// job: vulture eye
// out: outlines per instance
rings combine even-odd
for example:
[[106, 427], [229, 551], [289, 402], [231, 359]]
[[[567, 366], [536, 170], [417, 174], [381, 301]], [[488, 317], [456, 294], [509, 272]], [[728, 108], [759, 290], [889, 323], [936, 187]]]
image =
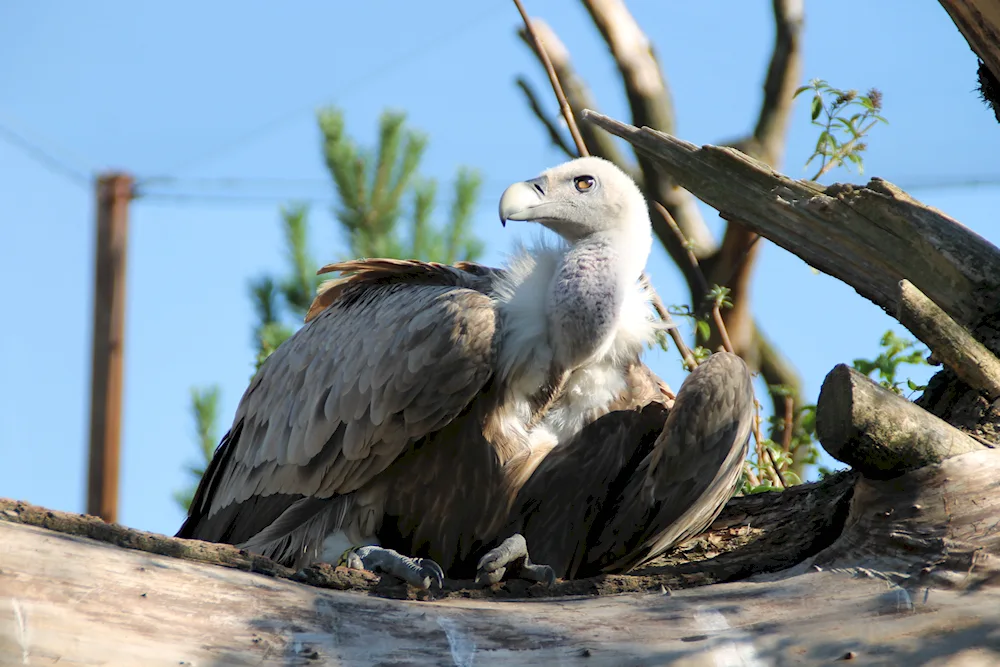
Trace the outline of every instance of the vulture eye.
[[594, 178], [590, 176], [579, 176], [574, 179], [575, 189], [580, 192], [587, 192], [592, 190], [596, 183]]

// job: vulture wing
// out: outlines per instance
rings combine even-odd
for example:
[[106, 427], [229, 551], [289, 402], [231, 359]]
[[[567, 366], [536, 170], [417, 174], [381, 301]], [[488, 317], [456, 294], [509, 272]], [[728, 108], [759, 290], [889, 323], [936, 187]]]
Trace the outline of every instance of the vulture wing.
[[177, 536], [237, 544], [249, 542], [279, 560], [317, 548], [325, 535], [343, 521], [348, 507], [337, 501], [365, 486], [403, 453], [409, 445], [449, 423], [474, 399], [493, 374], [495, 311], [488, 292], [489, 275], [438, 264], [395, 260], [364, 260], [327, 266], [323, 269], [351, 274], [323, 285], [304, 326], [265, 361], [241, 399], [233, 423], [201, 481], [187, 519]]
[[732, 495], [741, 474], [754, 413], [751, 376], [744, 362], [735, 355], [718, 352], [687, 377], [670, 409], [654, 401], [637, 410], [639, 403], [610, 413], [586, 426], [573, 441], [550, 453], [519, 492], [507, 533], [521, 532], [535, 562], [553, 566], [557, 576], [574, 578], [632, 569], [706, 529]]

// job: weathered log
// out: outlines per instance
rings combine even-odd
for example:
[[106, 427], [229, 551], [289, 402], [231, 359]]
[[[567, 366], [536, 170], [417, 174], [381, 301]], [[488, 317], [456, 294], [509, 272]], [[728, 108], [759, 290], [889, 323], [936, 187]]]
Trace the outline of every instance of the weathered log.
[[[816, 483], [802, 484], [785, 493], [765, 493], [731, 499], [709, 530], [632, 573], [558, 582], [548, 589], [513, 579], [493, 588], [477, 589], [468, 581], [447, 581], [443, 597], [554, 597], [572, 595], [595, 595], [656, 590], [663, 586], [676, 589], [730, 581], [754, 575], [782, 570], [816, 553], [833, 542], [843, 526], [856, 474], [844, 472]], [[174, 538], [107, 523], [95, 517], [51, 510], [21, 502], [0, 498], [0, 528], [7, 522], [49, 529], [62, 534], [93, 539], [119, 547], [252, 572], [280, 579], [288, 579], [323, 588], [364, 591], [383, 597], [420, 599], [426, 596], [389, 577], [379, 578], [358, 571], [320, 565], [297, 572], [264, 558], [228, 545]], [[0, 553], [0, 570], [4, 567]]]
[[[868, 664], [922, 664], [975, 647], [996, 647], [995, 631], [1000, 624], [997, 555], [1000, 550], [1000, 497], [993, 492], [1000, 473], [1000, 452], [988, 450], [961, 456], [890, 481], [859, 480], [845, 528], [834, 543], [795, 568], [753, 580], [678, 590], [661, 589], [630, 595], [524, 600], [465, 599], [457, 595], [422, 602], [380, 599], [356, 592], [324, 590], [275, 577], [155, 554], [15, 522], [13, 503], [0, 514], [0, 606], [0, 662], [22, 664], [178, 665], [403, 664], [590, 665], [656, 664], [825, 664], [850, 656]], [[751, 521], [772, 511], [792, 491], [741, 499]], [[53, 516], [63, 528], [74, 528], [68, 517]], [[842, 474], [836, 484], [857, 478]]]
[[620, 137], [655, 158], [659, 167], [673, 176], [680, 185], [720, 212], [723, 218], [739, 220], [758, 233], [805, 260], [810, 265], [841, 280], [894, 316], [899, 310], [899, 280], [908, 279], [963, 326], [976, 327], [986, 314], [1000, 312], [1000, 249], [946, 215], [919, 202], [885, 180], [873, 178], [866, 187], [835, 185], [826, 188], [814, 182], [791, 179], [734, 149], [711, 146], [699, 147], [670, 135], [645, 127], [640, 129], [586, 109], [583, 118]]
[[841, 363], [828, 374], [821, 388], [816, 414], [816, 431], [821, 444], [830, 455], [858, 470], [867, 477], [874, 479], [887, 479], [921, 467], [938, 463], [952, 456], [984, 449], [977, 441], [897, 394], [877, 384], [867, 376]]
[[935, 358], [951, 368], [959, 378], [974, 388], [983, 391], [992, 401], [1000, 397], [1000, 361], [962, 326], [958, 324], [908, 280], [904, 280], [899, 283], [900, 291], [899, 308], [897, 319], [932, 350]]

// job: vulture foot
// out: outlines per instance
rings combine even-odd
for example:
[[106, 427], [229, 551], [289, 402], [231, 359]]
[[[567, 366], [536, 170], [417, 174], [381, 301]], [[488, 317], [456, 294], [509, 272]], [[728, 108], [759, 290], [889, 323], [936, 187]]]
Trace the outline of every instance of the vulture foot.
[[516, 570], [515, 575], [522, 579], [539, 582], [543, 582], [547, 586], [553, 585], [556, 577], [553, 569], [549, 565], [534, 564], [530, 560], [525, 539], [521, 534], [516, 534], [505, 540], [497, 547], [486, 553], [480, 560], [477, 567], [476, 584], [489, 585], [499, 582], [503, 577], [508, 567], [515, 566]]
[[374, 546], [363, 546], [349, 550], [344, 557], [347, 567], [390, 574], [421, 590], [429, 590], [433, 582], [439, 589], [443, 588], [444, 572], [436, 562], [427, 558], [410, 558], [390, 549]]

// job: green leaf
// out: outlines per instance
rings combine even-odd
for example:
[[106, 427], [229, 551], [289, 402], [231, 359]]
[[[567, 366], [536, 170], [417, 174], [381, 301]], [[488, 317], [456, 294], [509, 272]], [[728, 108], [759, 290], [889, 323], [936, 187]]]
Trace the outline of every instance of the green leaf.
[[710, 338], [711, 332], [710, 326], [707, 320], [697, 320], [696, 326], [699, 339], [703, 341], [707, 341]]
[[829, 141], [831, 137], [830, 132], [825, 129], [820, 135], [817, 142], [815, 150], [817, 153], [821, 153], [825, 146]]
[[852, 138], [857, 139], [860, 135], [857, 129], [853, 123], [840, 117], [838, 117], [833, 120], [842, 125], [848, 133], [849, 132], [852, 136]]
[[819, 95], [815, 95], [812, 101], [811, 112], [811, 119], [814, 121], [819, 117], [822, 111], [823, 107], [822, 103], [822, 99]]

